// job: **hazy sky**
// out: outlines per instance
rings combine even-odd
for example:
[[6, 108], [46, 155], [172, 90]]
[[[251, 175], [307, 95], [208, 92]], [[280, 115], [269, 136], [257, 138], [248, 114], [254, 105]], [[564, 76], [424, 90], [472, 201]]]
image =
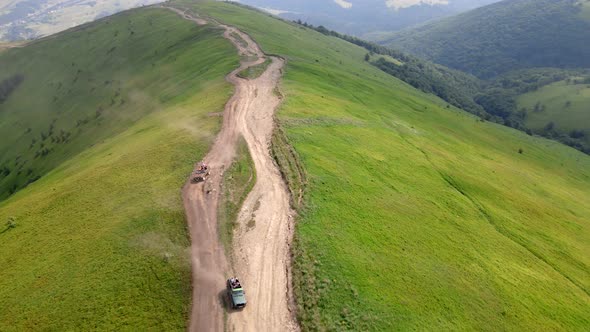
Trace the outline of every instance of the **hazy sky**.
[[[408, 8], [417, 5], [448, 5], [451, 0], [384, 0], [387, 7], [398, 9], [404, 8]], [[352, 8], [354, 4], [354, 0], [345, 1], [347, 0], [332, 0], [337, 4], [346, 9]]]
[[448, 0], [388, 0], [386, 1], [385, 1], [387, 6], [395, 9], [406, 8], [416, 5], [426, 4], [427, 5], [448, 5], [450, 1]]
[[362, 35], [368, 33], [384, 31], [394, 31], [425, 22], [429, 20], [452, 15], [481, 6], [496, 2], [500, 0], [239, 0], [240, 2], [262, 8], [273, 14], [282, 16], [289, 19], [297, 19], [317, 25], [322, 25], [341, 32], [357, 35]]

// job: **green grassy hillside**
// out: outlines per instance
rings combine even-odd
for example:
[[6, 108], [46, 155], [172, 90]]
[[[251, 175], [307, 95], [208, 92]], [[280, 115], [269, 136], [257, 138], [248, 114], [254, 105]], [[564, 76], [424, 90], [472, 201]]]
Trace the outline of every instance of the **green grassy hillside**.
[[[0, 203], [0, 331], [42, 330], [64, 331], [71, 330], [185, 330], [190, 299], [190, 264], [186, 229], [180, 190], [194, 162], [206, 153], [220, 125], [220, 119], [207, 114], [221, 111], [232, 89], [223, 76], [237, 66], [238, 58], [232, 45], [221, 36], [221, 31], [211, 27], [199, 27], [164, 9], [144, 9], [127, 12], [35, 43], [24, 48], [5, 51], [0, 56], [4, 77], [19, 73], [25, 78], [0, 107], [0, 153], [2, 163], [11, 169], [10, 175], [1, 179], [2, 189], [7, 183], [20, 185], [32, 174], [44, 176], [14, 194]], [[42, 149], [50, 152], [34, 157]]]
[[284, 55], [288, 62], [282, 87], [287, 99], [277, 116], [307, 171], [306, 206], [301, 211], [296, 233], [295, 256], [295, 282], [299, 317], [305, 330], [584, 330], [590, 323], [590, 261], [588, 257], [590, 238], [590, 170], [590, 157], [557, 143], [476, 119], [408, 86], [365, 62], [365, 50], [340, 40], [236, 6], [214, 2], [197, 3], [177, 2], [241, 28], [253, 36], [267, 52]]
[[[488, 80], [481, 80], [469, 74], [411, 56], [398, 51], [353, 37], [344, 35], [327, 29], [321, 26], [317, 27], [297, 21], [300, 25], [313, 29], [325, 35], [339, 38], [365, 48], [368, 52], [364, 59], [382, 70], [424, 92], [434, 94], [452, 105], [479, 116], [486, 120], [502, 124], [532, 134], [532, 130], [526, 125], [524, 116], [527, 112], [517, 108], [517, 97], [521, 94], [536, 90], [545, 85], [569, 78], [576, 77], [583, 82], [588, 78], [588, 69], [534, 68], [517, 70], [513, 70]], [[571, 137], [559, 131], [549, 132], [537, 130], [537, 133], [588, 153], [590, 147], [586, 141]]]
[[443, 65], [468, 72], [482, 78], [489, 78], [512, 70], [536, 67], [548, 67], [567, 68], [590, 67], [590, 22], [587, 0], [507, 0], [462, 14], [398, 33], [382, 43], [396, 47]]
[[[7, 69], [0, 72], [0, 83], [15, 77], [22, 77], [22, 82], [11, 92], [11, 96], [0, 105], [0, 132], [4, 133], [0, 145], [0, 168], [7, 171], [0, 173], [0, 200], [31, 183], [64, 160], [114, 134], [120, 132], [141, 117], [159, 109], [161, 103], [180, 101], [204, 83], [197, 77], [207, 74], [223, 76], [223, 72], [213, 66], [220, 61], [228, 66], [233, 60], [222, 57], [218, 50], [225, 42], [211, 34], [211, 28], [201, 29], [179, 21], [172, 15], [157, 15], [152, 12], [133, 13], [129, 12], [101, 21], [99, 25], [89, 25], [64, 33], [57, 42], [52, 38], [30, 44], [25, 48], [11, 49], [0, 54], [0, 66]], [[193, 52], [210, 47], [205, 56]]]
[[540, 132], [548, 130], [555, 133], [561, 133], [569, 136], [572, 138], [578, 138], [583, 140], [590, 145], [590, 84], [590, 80], [585, 84], [583, 80], [576, 78], [561, 81], [545, 86], [538, 90], [524, 94], [518, 97], [517, 104], [519, 109], [524, 109], [528, 112], [525, 120], [526, 126], [537, 132]]

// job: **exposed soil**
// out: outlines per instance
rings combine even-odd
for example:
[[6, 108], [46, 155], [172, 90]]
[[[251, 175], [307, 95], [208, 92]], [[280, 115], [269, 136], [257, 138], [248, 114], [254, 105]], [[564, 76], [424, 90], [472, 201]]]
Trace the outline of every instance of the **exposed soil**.
[[[297, 331], [298, 326], [291, 308], [290, 265], [289, 247], [293, 231], [293, 212], [290, 207], [287, 188], [271, 156], [269, 147], [274, 124], [273, 115], [282, 98], [276, 93], [284, 63], [282, 58], [270, 57], [272, 62], [261, 76], [251, 80], [239, 78], [237, 74], [247, 68], [263, 63], [267, 58], [258, 45], [246, 34], [233, 27], [221, 25], [225, 30], [224, 37], [233, 43], [243, 59], [240, 66], [225, 78], [235, 86], [235, 93], [226, 105], [223, 116], [223, 126], [212, 148], [203, 161], [209, 166], [210, 176], [204, 183], [196, 184], [187, 183], [183, 188], [183, 198], [192, 242], [193, 298], [189, 331], [224, 331], [224, 313], [227, 309], [227, 300], [224, 296], [225, 280], [234, 274], [240, 279], [245, 287], [248, 303], [244, 310], [229, 312], [228, 327], [229, 331]], [[238, 218], [238, 225], [235, 235], [233, 255], [234, 267], [230, 266], [220, 241], [218, 232], [217, 213], [224, 170], [230, 166], [234, 158], [240, 134], [245, 138], [257, 172], [257, 181], [252, 191], [246, 199]], [[207, 24], [203, 19], [196, 18], [184, 11], [170, 8], [184, 18], [200, 24]]]
[[[238, 106], [240, 115], [238, 120], [239, 130], [247, 142], [257, 173], [257, 181], [253, 189], [246, 199], [238, 217], [238, 226], [234, 236], [234, 270], [245, 286], [249, 303], [243, 311], [232, 313], [228, 321], [230, 331], [294, 331], [298, 329], [289, 301], [293, 298], [290, 293], [290, 247], [293, 230], [293, 212], [290, 207], [289, 195], [282, 177], [270, 154], [270, 142], [274, 125], [274, 112], [280, 103], [280, 96], [276, 94], [276, 88], [281, 78], [284, 62], [281, 58], [271, 57], [272, 62], [261, 76], [252, 80], [239, 79], [237, 86], [242, 86], [244, 98]], [[256, 46], [259, 63], [266, 61], [264, 56]], [[246, 34], [241, 36], [250, 45], [256, 45]]]

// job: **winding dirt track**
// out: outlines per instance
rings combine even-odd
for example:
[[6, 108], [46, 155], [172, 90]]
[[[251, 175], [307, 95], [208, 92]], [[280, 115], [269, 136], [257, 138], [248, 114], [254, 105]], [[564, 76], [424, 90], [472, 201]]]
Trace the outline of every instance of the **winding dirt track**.
[[[292, 237], [293, 212], [291, 211], [288, 191], [279, 171], [270, 153], [270, 141], [274, 126], [274, 113], [281, 101], [276, 89], [281, 78], [284, 61], [276, 57], [271, 57], [272, 62], [261, 76], [254, 80], [241, 80], [235, 86], [245, 94], [237, 108], [240, 108], [238, 122], [239, 130], [247, 143], [256, 169], [257, 181], [252, 191], [246, 199], [238, 217], [238, 228], [234, 236], [234, 268], [246, 287], [249, 304], [243, 311], [234, 313], [229, 316], [229, 331], [294, 331], [298, 330], [289, 301], [292, 297], [290, 293], [290, 252], [289, 247]], [[241, 36], [263, 61], [264, 55], [255, 43], [246, 35]]]
[[[247, 35], [233, 27], [219, 25], [225, 29], [224, 37], [231, 41], [236, 47], [243, 60], [239, 68], [230, 73], [225, 79], [235, 85], [235, 91], [225, 108], [222, 128], [212, 148], [203, 161], [210, 166], [210, 176], [205, 183], [195, 185], [188, 183], [183, 187], [183, 199], [192, 240], [193, 298], [189, 331], [223, 331], [225, 306], [223, 299], [226, 279], [235, 271], [245, 287], [249, 304], [243, 311], [229, 312], [228, 331], [297, 331], [298, 327], [291, 308], [290, 265], [289, 245], [292, 239], [293, 213], [289, 204], [289, 195], [279, 171], [270, 154], [270, 140], [274, 126], [273, 115], [281, 100], [276, 90], [282, 75], [283, 59], [276, 57], [269, 57], [273, 61], [259, 78], [250, 80], [240, 78], [236, 75], [244, 69], [264, 62], [267, 58], [258, 45]], [[217, 212], [224, 170], [231, 165], [234, 158], [239, 135], [245, 138], [257, 172], [257, 182], [245, 202], [239, 215], [233, 251], [235, 266], [230, 267], [218, 236]], [[179, 9], [167, 7], [187, 19], [202, 25], [208, 23]]]

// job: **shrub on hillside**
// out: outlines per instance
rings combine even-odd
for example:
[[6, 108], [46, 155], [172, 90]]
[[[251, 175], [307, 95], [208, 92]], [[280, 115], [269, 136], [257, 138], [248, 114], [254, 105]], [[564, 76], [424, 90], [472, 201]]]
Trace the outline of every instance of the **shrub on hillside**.
[[581, 130], [574, 130], [570, 132], [569, 136], [575, 139], [580, 139], [585, 137], [585, 132]]
[[20, 74], [16, 74], [0, 82], [0, 103], [3, 103], [17, 87], [21, 84], [24, 79], [24, 76]]
[[14, 217], [9, 217], [6, 223], [7, 224], [5, 224], [8, 229], [11, 229], [16, 227], [16, 221]]

